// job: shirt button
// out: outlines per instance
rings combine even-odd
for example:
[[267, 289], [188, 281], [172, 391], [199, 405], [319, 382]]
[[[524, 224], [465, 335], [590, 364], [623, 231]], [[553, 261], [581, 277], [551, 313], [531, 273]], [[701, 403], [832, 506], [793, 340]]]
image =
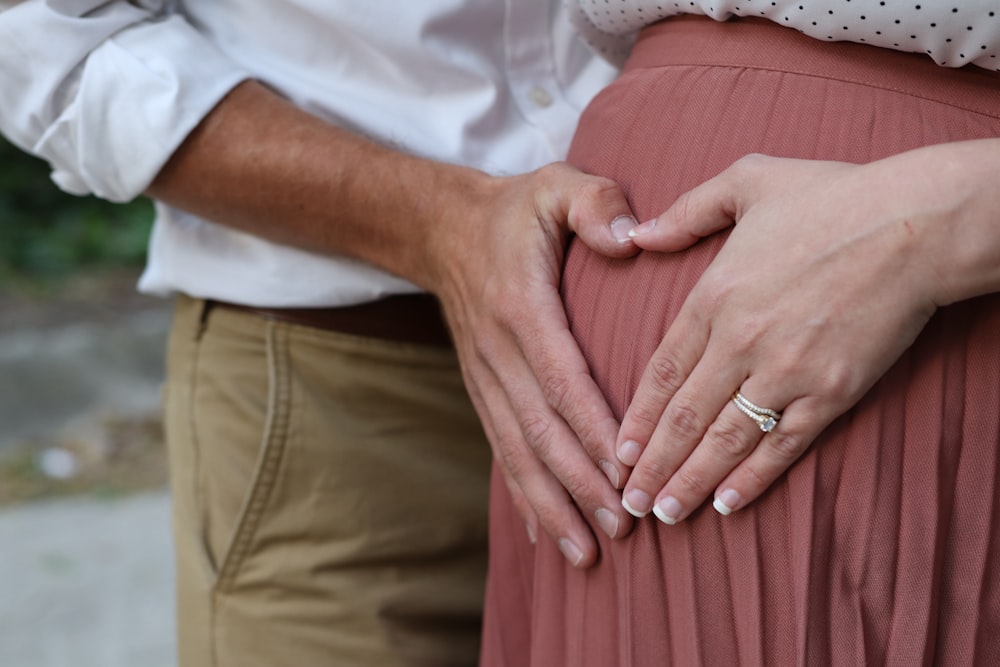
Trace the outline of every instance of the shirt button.
[[540, 86], [534, 86], [529, 93], [529, 99], [537, 106], [541, 108], [546, 108], [552, 105], [553, 99], [550, 93]]

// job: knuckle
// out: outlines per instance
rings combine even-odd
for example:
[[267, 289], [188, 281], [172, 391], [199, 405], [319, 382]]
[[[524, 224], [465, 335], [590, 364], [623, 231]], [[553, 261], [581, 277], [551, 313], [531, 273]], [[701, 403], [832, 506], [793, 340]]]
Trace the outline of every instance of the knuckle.
[[759, 169], [765, 168], [768, 162], [771, 158], [765, 154], [759, 153], [749, 153], [736, 160], [731, 167], [738, 177], [743, 177], [748, 176], [752, 172]]
[[649, 362], [649, 377], [652, 388], [657, 395], [664, 396], [670, 396], [679, 388], [685, 377], [676, 359], [669, 355], [657, 354]]
[[738, 330], [732, 333], [732, 339], [726, 343], [734, 350], [733, 354], [746, 354], [757, 348], [761, 341], [771, 329], [765, 321], [763, 317], [751, 314], [742, 321]]
[[853, 396], [857, 390], [858, 384], [857, 372], [853, 366], [845, 361], [838, 360], [827, 365], [824, 369], [822, 384], [823, 390], [826, 395], [838, 399]]
[[541, 167], [536, 170], [533, 175], [543, 187], [552, 187], [559, 179], [563, 178], [567, 170], [567, 165], [560, 162], [552, 162]]
[[[702, 306], [697, 310], [705, 314], [717, 312], [732, 296], [738, 289], [739, 277], [725, 270], [713, 267], [704, 274], [702, 278], [692, 291], [691, 298]], [[700, 313], [695, 311], [696, 316]]]
[[658, 457], [644, 457], [640, 463], [641, 469], [637, 468], [634, 474], [635, 480], [630, 483], [641, 488], [650, 488], [662, 486], [676, 471], [676, 467], [664, 458]]
[[527, 468], [527, 462], [523, 451], [511, 437], [501, 436], [496, 439], [496, 444], [494, 454], [500, 461], [505, 471], [511, 478], [516, 480], [521, 479], [526, 472]]
[[582, 173], [574, 185], [568, 213], [568, 220], [570, 227], [580, 233], [585, 231], [598, 222], [602, 228], [609, 223], [613, 215], [628, 204], [617, 182], [607, 178]]
[[706, 477], [696, 472], [686, 466], [673, 475], [671, 481], [680, 491], [682, 495], [691, 496], [702, 496], [707, 494], [711, 489]]
[[791, 462], [798, 458], [805, 449], [805, 441], [801, 436], [794, 434], [781, 432], [776, 430], [769, 433], [765, 439], [766, 445], [776, 456], [779, 460]]
[[629, 408], [629, 418], [634, 424], [637, 429], [642, 432], [652, 432], [658, 424], [662, 413], [662, 409], [657, 409], [654, 405], [643, 402], [633, 402]]
[[596, 507], [599, 503], [595, 501], [595, 492], [586, 475], [578, 471], [566, 471], [556, 477], [570, 495], [575, 503], [582, 508], [588, 509]]
[[703, 420], [695, 409], [691, 405], [684, 403], [678, 403], [674, 401], [668, 408], [665, 416], [675, 436], [682, 441], [699, 441], [705, 430]]
[[599, 424], [595, 423], [591, 420], [583, 419], [581, 415], [566, 415], [566, 419], [571, 426], [584, 451], [594, 460], [601, 456], [609, 439], [607, 436], [602, 437], [602, 431]]
[[550, 162], [535, 170], [535, 173], [540, 177], [544, 177], [562, 172], [564, 167], [560, 162]]
[[728, 460], [741, 460], [747, 456], [754, 447], [754, 443], [746, 435], [742, 430], [735, 426], [727, 424], [728, 425], [716, 427], [711, 435], [711, 442], [717, 449], [721, 450]]
[[520, 427], [525, 440], [532, 449], [544, 458], [550, 449], [554, 431], [554, 425], [551, 416], [538, 410], [527, 410], [520, 415]]
[[577, 198], [583, 199], [589, 201], [600, 201], [605, 197], [607, 192], [615, 187], [613, 181], [594, 176], [586, 176], [578, 182], [575, 194]]
[[523, 294], [518, 298], [510, 298], [509, 295], [504, 294], [492, 297], [492, 302], [494, 306], [495, 319], [503, 330], [510, 332], [520, 330], [525, 322], [528, 321], [525, 310], [523, 298]]
[[564, 409], [574, 405], [573, 397], [575, 384], [575, 378], [570, 374], [563, 372], [559, 372], [554, 369], [551, 369], [541, 380], [543, 393], [550, 404], [562, 413]]
[[617, 430], [617, 424], [610, 426], [606, 420], [602, 419], [595, 403], [599, 396], [592, 396], [582, 389], [586, 383], [591, 382], [590, 375], [564, 372], [559, 374], [545, 376], [542, 381], [542, 389], [548, 403], [567, 424], [589, 452], [599, 451], [601, 444], [609, 438], [614, 438], [613, 432]]

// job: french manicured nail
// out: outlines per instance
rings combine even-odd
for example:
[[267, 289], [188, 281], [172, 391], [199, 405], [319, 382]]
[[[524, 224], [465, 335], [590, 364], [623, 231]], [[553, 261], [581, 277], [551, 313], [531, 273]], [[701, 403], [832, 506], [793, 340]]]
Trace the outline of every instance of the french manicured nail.
[[602, 459], [598, 464], [601, 469], [605, 474], [615, 489], [620, 489], [620, 477], [617, 469], [611, 462]]
[[526, 523], [525, 526], [529, 541], [533, 544], [537, 544], [537, 535], [535, 527], [531, 523]]
[[627, 440], [621, 444], [618, 449], [617, 454], [619, 461], [628, 466], [633, 466], [637, 463], [642, 452], [642, 447], [636, 442], [632, 440]]
[[558, 543], [559, 548], [564, 556], [572, 565], [577, 566], [583, 560], [583, 552], [572, 541], [567, 538], [561, 538]]
[[640, 235], [647, 233], [655, 228], [657, 222], [657, 218], [653, 218], [653, 219], [646, 221], [631, 228], [628, 232], [628, 237], [634, 238]]
[[659, 520], [668, 525], [675, 525], [683, 510], [679, 502], [673, 496], [667, 496], [660, 500], [653, 508], [653, 512]]
[[638, 518], [644, 517], [650, 510], [651, 500], [649, 495], [642, 491], [637, 489], [633, 489], [624, 495], [622, 501], [623, 506], [629, 513]]
[[622, 215], [614, 219], [610, 224], [612, 235], [619, 244], [625, 243], [630, 241], [632, 237], [632, 231], [637, 225], [637, 221], [631, 216]]
[[595, 516], [598, 524], [605, 533], [611, 538], [615, 538], [617, 534], [619, 525], [619, 520], [616, 514], [605, 508], [601, 508], [595, 511]]
[[713, 503], [713, 507], [722, 515], [729, 515], [739, 504], [741, 499], [739, 493], [732, 489], [726, 489], [717, 496]]

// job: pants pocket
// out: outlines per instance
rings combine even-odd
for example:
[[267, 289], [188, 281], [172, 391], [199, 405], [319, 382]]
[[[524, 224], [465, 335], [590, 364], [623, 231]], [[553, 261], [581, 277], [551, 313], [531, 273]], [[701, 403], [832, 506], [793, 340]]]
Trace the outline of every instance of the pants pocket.
[[217, 592], [227, 592], [235, 586], [246, 557], [253, 552], [255, 538], [264, 519], [280, 476], [283, 458], [288, 439], [291, 399], [287, 329], [279, 325], [224, 313], [213, 313], [201, 340], [191, 394], [191, 430], [196, 456], [194, 475], [196, 515], [200, 524], [198, 528], [212, 587]]
[[269, 325], [267, 329], [267, 363], [268, 395], [266, 416], [257, 461], [229, 543], [219, 564], [216, 586], [216, 591], [225, 592], [233, 586], [245, 557], [251, 551], [257, 529], [266, 512], [274, 488], [278, 480], [288, 435], [291, 409], [291, 392], [286, 329]]

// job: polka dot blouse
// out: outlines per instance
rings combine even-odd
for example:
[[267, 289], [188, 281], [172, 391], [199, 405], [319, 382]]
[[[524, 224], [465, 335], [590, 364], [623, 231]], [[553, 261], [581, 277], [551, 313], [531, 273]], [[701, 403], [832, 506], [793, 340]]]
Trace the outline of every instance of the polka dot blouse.
[[969, 63], [1000, 72], [1000, 0], [669, 0], [569, 0], [575, 25], [591, 46], [615, 63], [623, 62], [639, 29], [661, 19], [680, 14], [702, 14], [722, 22], [733, 16], [761, 17], [796, 29], [814, 38], [833, 41], [850, 41], [903, 51], [925, 53], [941, 66], [959, 67]]

